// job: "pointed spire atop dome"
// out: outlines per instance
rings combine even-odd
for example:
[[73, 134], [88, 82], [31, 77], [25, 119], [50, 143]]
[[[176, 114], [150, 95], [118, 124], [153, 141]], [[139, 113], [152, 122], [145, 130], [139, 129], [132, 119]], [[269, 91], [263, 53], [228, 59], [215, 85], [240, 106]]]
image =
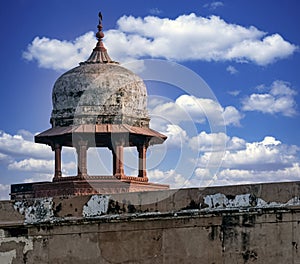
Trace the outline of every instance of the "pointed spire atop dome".
[[111, 59], [107, 52], [107, 49], [105, 48], [103, 43], [102, 40], [104, 38], [104, 34], [102, 31], [103, 28], [102, 23], [102, 18], [103, 20], [102, 14], [100, 11], [98, 15], [99, 17], [99, 23], [97, 27], [98, 29], [98, 33], [97, 31], [96, 36], [98, 41], [95, 48], [93, 49], [92, 53], [88, 59], [88, 60], [80, 64], [91, 63], [118, 63]]

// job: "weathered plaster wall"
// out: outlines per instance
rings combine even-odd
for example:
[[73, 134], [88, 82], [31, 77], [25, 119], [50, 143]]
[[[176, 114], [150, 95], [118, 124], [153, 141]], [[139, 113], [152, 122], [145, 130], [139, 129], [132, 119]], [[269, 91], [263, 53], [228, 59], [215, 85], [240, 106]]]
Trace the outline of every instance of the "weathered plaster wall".
[[300, 241], [300, 217], [299, 182], [289, 183], [220, 187], [201, 189], [188, 189], [177, 191], [168, 191], [148, 193], [132, 193], [113, 195], [103, 195], [40, 199], [17, 202], [0, 201], [0, 263], [131, 263], [231, 263], [300, 263], [300, 253], [298, 249]]

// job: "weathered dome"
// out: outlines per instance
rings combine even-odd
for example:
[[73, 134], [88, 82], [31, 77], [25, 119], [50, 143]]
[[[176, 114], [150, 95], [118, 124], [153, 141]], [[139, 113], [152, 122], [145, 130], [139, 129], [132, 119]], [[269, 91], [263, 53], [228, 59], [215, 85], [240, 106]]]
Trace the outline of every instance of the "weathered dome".
[[81, 65], [67, 72], [58, 78], [54, 86], [52, 95], [53, 107], [51, 118], [52, 127], [84, 124], [126, 124], [141, 127], [149, 127], [149, 119], [147, 109], [147, 93], [145, 85], [142, 79], [129, 70], [114, 63], [82, 63]]

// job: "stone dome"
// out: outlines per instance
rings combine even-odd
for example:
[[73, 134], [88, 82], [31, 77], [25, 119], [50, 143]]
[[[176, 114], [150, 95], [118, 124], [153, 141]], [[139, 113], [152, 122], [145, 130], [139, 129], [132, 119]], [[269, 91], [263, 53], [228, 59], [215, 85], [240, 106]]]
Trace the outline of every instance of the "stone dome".
[[139, 127], [149, 127], [149, 119], [147, 109], [147, 93], [145, 84], [141, 78], [129, 70], [115, 63], [82, 63], [81, 65], [67, 72], [58, 78], [54, 86], [52, 96], [53, 108], [51, 116], [51, 121], [52, 127], [86, 124], [126, 124]]

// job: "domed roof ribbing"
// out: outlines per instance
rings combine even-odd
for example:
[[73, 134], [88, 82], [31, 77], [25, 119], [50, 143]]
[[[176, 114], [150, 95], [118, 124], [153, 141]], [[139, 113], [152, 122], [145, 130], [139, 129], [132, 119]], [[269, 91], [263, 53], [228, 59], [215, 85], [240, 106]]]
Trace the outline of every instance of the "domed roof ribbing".
[[53, 107], [51, 118], [52, 127], [86, 124], [125, 124], [140, 127], [149, 127], [149, 119], [147, 109], [147, 93], [145, 85], [142, 79], [129, 70], [119, 65], [110, 58], [102, 42], [104, 35], [102, 31], [102, 16], [99, 12], [99, 18], [98, 32], [96, 35], [98, 39], [98, 43], [87, 61], [82, 63], [77, 67], [67, 72], [58, 78], [54, 86], [52, 95]]

